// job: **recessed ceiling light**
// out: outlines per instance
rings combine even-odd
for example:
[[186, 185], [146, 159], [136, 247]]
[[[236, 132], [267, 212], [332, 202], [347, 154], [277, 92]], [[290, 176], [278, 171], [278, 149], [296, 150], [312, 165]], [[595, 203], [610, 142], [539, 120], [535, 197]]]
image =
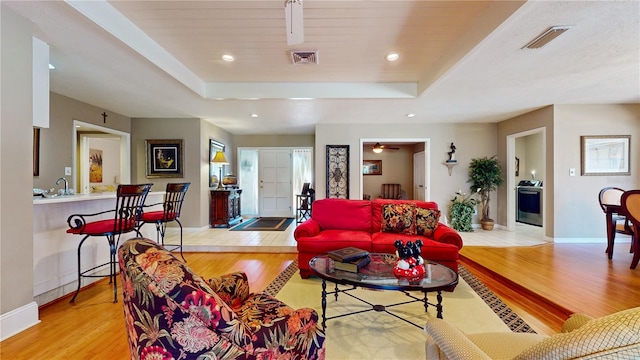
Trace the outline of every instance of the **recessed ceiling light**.
[[410, 113], [405, 116], [409, 118], [415, 117], [415, 114], [414, 113]]
[[395, 53], [391, 53], [387, 55], [386, 58], [389, 61], [395, 61], [399, 59], [399, 54]]
[[260, 116], [258, 114], [254, 113], [253, 113], [249, 116], [253, 118], [257, 118]]
[[224, 54], [222, 57], [223, 60], [229, 62], [233, 62], [235, 59], [235, 57], [231, 55], [228, 54]]
[[54, 70], [56, 67], [54, 65], [50, 64], [48, 64], [49, 70]]

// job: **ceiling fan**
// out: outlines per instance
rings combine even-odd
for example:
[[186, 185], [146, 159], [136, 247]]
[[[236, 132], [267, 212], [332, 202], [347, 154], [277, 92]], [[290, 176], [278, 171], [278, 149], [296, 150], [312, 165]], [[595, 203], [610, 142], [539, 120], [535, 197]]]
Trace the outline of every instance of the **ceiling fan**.
[[378, 141], [372, 148], [373, 152], [376, 153], [381, 153], [382, 151], [386, 149], [389, 150], [397, 150], [401, 149], [398, 147], [394, 147], [386, 145], [381, 145]]

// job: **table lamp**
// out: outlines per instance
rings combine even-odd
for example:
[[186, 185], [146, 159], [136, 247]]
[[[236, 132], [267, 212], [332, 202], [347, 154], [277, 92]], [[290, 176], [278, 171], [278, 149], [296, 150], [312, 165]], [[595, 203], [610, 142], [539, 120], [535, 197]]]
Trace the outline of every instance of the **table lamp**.
[[219, 173], [218, 183], [217, 187], [218, 189], [222, 189], [222, 165], [226, 165], [229, 164], [223, 151], [216, 151], [214, 157], [211, 161], [211, 162], [220, 166]]

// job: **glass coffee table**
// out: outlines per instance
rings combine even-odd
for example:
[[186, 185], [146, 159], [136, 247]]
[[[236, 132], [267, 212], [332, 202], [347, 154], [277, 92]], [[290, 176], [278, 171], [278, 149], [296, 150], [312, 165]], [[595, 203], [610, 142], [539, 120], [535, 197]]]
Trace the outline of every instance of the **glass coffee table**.
[[[393, 273], [393, 267], [398, 257], [392, 254], [372, 253], [370, 263], [356, 273], [338, 270], [334, 266], [334, 260], [326, 255], [316, 256], [310, 260], [309, 265], [314, 274], [322, 279], [322, 326], [326, 329], [326, 320], [347, 316], [369, 311], [385, 312], [390, 315], [409, 323], [419, 328], [423, 327], [388, 311], [387, 308], [415, 302], [422, 302], [427, 313], [429, 305], [436, 307], [438, 318], [442, 318], [442, 296], [441, 291], [451, 288], [458, 283], [458, 276], [456, 272], [441, 264], [425, 260], [426, 273], [423, 278], [411, 280], [396, 278]], [[413, 300], [387, 305], [372, 304], [349, 292], [359, 287], [364, 288], [401, 291]], [[371, 309], [338, 315], [326, 318], [327, 295], [333, 293], [337, 302], [339, 293], [343, 293], [366, 304], [371, 305]], [[428, 302], [427, 292], [437, 292], [435, 304]], [[335, 284], [334, 290], [327, 292], [327, 281]], [[409, 292], [422, 292], [424, 297], [417, 297]], [[348, 288], [339, 288], [338, 285], [348, 285]]]

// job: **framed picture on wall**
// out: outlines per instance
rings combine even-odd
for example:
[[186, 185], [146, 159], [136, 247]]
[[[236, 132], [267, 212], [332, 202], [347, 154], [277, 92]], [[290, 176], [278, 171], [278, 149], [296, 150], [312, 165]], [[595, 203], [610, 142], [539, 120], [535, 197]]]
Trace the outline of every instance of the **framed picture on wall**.
[[146, 178], [164, 178], [183, 177], [183, 140], [145, 140], [146, 144]]
[[630, 175], [630, 135], [607, 135], [605, 136], [581, 136], [581, 175], [589, 176], [592, 175], [609, 176], [616, 175]]
[[362, 174], [365, 175], [382, 175], [382, 160], [363, 160]]
[[335, 198], [348, 199], [349, 195], [349, 145], [326, 145], [327, 159], [327, 175], [326, 198]]

